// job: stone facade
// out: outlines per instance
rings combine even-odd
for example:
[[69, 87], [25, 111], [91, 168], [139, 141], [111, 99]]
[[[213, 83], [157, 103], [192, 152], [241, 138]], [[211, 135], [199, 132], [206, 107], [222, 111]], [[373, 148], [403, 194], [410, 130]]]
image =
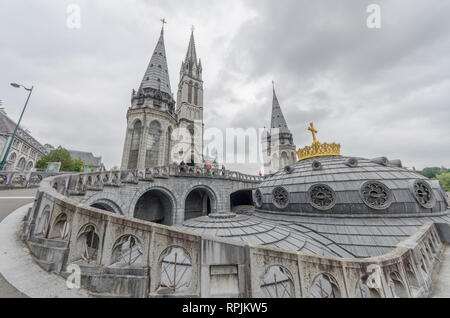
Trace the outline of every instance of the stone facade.
[[171, 92], [164, 41], [164, 29], [161, 34], [140, 87], [137, 92], [133, 90], [130, 107], [127, 114], [127, 127], [122, 160], [122, 170], [131, 169], [143, 169], [159, 167], [182, 161], [199, 163], [203, 163], [203, 87], [201, 62], [197, 58], [193, 33], [192, 33], [186, 57], [182, 63], [176, 103]]
[[[37, 141], [28, 133], [19, 127], [8, 156], [6, 163], [3, 170], [6, 171], [30, 171], [40, 159], [40, 158], [48, 153], [47, 149]], [[4, 111], [0, 111], [0, 162], [4, 156], [16, 125], [16, 123], [9, 118]]]
[[[382, 256], [363, 259], [328, 257], [232, 241], [191, 232], [131, 218], [89, 207], [61, 194], [70, 192], [70, 188], [80, 191], [90, 186], [87, 182], [70, 182], [81, 177], [86, 180], [93, 174], [51, 177], [42, 182], [34, 205], [26, 217], [23, 236], [40, 266], [49, 271], [54, 271], [66, 277], [70, 274], [66, 269], [68, 265], [80, 265], [82, 278], [80, 283], [96, 296], [103, 297], [281, 297], [358, 297], [378, 297], [387, 298], [427, 296], [431, 289], [433, 271], [448, 240], [448, 224], [436, 224], [428, 223], [390, 252]], [[102, 185], [133, 181], [127, 174], [117, 178], [113, 176], [102, 178]], [[182, 277], [183, 272], [189, 273]]]

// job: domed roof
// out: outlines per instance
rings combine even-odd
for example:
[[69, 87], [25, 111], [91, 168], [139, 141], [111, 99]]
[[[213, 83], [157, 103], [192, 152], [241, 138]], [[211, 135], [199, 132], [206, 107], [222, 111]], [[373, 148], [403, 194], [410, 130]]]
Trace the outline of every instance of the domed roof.
[[274, 222], [267, 221], [248, 214], [220, 213], [188, 220], [183, 223], [182, 228], [201, 234], [221, 237], [246, 242], [257, 245], [262, 245], [275, 247], [287, 250], [301, 251], [318, 255], [335, 256], [350, 256], [350, 254], [338, 246], [329, 244], [329, 240], [323, 238], [311, 237], [305, 234], [292, 230]]
[[415, 172], [402, 167], [399, 160], [389, 161], [384, 157], [373, 159], [356, 158], [340, 156], [322, 156], [299, 161], [294, 165], [279, 171], [262, 182], [254, 195], [255, 204], [259, 210], [312, 213], [355, 214], [386, 214], [427, 213], [445, 211], [448, 207], [444, 192], [438, 181], [430, 180]]

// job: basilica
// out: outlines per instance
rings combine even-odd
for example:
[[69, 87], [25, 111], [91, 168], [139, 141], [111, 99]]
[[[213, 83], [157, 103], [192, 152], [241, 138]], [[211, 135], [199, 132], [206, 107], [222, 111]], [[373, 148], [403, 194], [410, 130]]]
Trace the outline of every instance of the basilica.
[[162, 28], [160, 36], [138, 91], [133, 90], [127, 116], [127, 126], [121, 171], [108, 171], [56, 176], [42, 180], [35, 202], [26, 215], [22, 235], [38, 264], [44, 269], [68, 277], [67, 265], [78, 265], [82, 270], [82, 286], [96, 297], [214, 297], [237, 298], [298, 297], [414, 298], [431, 296], [437, 283], [446, 279], [434, 274], [446, 265], [443, 256], [450, 241], [450, 212], [448, 199], [440, 184], [404, 167], [400, 159], [354, 157], [342, 155], [340, 143], [320, 141], [319, 129], [312, 123], [304, 129], [312, 134], [312, 143], [297, 150], [274, 88], [270, 128], [264, 131], [262, 139], [266, 175], [255, 176], [228, 170], [203, 155], [203, 94], [202, 63], [197, 57], [193, 31], [181, 69], [176, 102], [171, 90]]
[[[133, 90], [131, 98], [131, 106], [127, 113], [127, 126], [125, 142], [121, 166], [123, 170], [130, 169], [144, 169], [164, 166], [173, 163], [174, 159], [188, 163], [203, 163], [203, 95], [202, 62], [197, 57], [193, 29], [190, 39], [186, 55], [180, 69], [180, 77], [177, 92], [177, 100], [175, 101], [171, 88], [164, 39], [164, 26], [162, 27], [160, 36], [141, 83], [137, 91]], [[188, 140], [171, 140], [175, 129], [188, 132], [189, 136]], [[176, 142], [178, 144], [177, 151], [174, 150]]]

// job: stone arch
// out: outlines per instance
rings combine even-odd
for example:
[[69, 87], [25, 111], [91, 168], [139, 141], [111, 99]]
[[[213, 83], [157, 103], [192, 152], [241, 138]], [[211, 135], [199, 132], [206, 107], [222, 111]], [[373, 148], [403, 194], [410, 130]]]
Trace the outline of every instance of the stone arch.
[[34, 164], [33, 161], [30, 160], [26, 166], [25, 170], [28, 171], [29, 171], [33, 168]]
[[42, 211], [37, 222], [37, 226], [35, 230], [35, 234], [44, 236], [45, 237], [47, 236], [49, 228], [50, 228], [50, 216], [51, 218], [50, 211], [50, 205], [46, 205], [42, 210]]
[[429, 260], [428, 255], [425, 249], [423, 247], [421, 250], [422, 258], [424, 259], [427, 271], [427, 273], [429, 268], [430, 270], [432, 265], [430, 260], [430, 258]]
[[253, 200], [252, 189], [242, 189], [244, 190], [239, 190], [234, 192], [230, 194], [230, 206], [232, 210], [232, 211], [239, 207], [240, 206], [252, 206], [253, 204]]
[[280, 166], [278, 155], [275, 153], [273, 153], [272, 156], [272, 169], [274, 172], [279, 170], [279, 164]]
[[25, 157], [24, 157], [20, 158], [20, 159], [16, 167], [18, 169], [16, 170], [23, 171], [25, 170], [26, 161]]
[[388, 283], [390, 291], [391, 296], [394, 298], [407, 298], [408, 294], [404, 284], [403, 280], [398, 272], [394, 271], [389, 274], [388, 281]]
[[14, 152], [12, 152], [9, 157], [9, 158], [6, 163], [4, 171], [13, 171], [16, 163], [17, 158], [17, 154]]
[[295, 164], [298, 160], [298, 158], [295, 152], [292, 152], [291, 155], [292, 160], [292, 164]]
[[128, 162], [128, 169], [130, 170], [137, 169], [139, 153], [141, 139], [142, 133], [142, 122], [140, 119], [136, 119], [133, 123], [131, 127], [132, 127], [130, 142], [130, 148]]
[[78, 232], [77, 236], [76, 245], [76, 249], [79, 254], [80, 259], [84, 260], [88, 264], [96, 260], [97, 258], [99, 248], [100, 244], [100, 240], [96, 226], [91, 223], [89, 223], [82, 226]]
[[51, 229], [49, 237], [50, 239], [55, 238], [63, 240], [67, 240], [70, 232], [70, 223], [68, 222], [68, 218], [66, 214], [65, 213], [61, 213], [56, 217], [53, 225]]
[[295, 298], [295, 292], [293, 280], [292, 275], [286, 267], [279, 265], [272, 265], [267, 268], [261, 279], [260, 284], [261, 296], [265, 298]]
[[157, 167], [159, 164], [160, 160], [159, 160], [161, 144], [161, 139], [162, 131], [160, 122], [154, 119], [149, 126], [149, 136], [148, 141], [146, 147], [145, 168]]
[[283, 151], [281, 154], [280, 158], [281, 164], [281, 168], [282, 168], [288, 165], [289, 164], [289, 160], [287, 152]]
[[428, 270], [425, 258], [422, 252], [422, 256], [420, 258], [420, 268], [422, 272], [426, 275], [428, 274]]
[[120, 267], [141, 266], [143, 262], [143, 257], [142, 244], [140, 240], [135, 236], [131, 234], [126, 234], [119, 237], [115, 242], [112, 249], [110, 264], [114, 267]]
[[140, 194], [138, 193], [139, 196], [134, 205], [133, 216], [136, 218], [151, 222], [167, 225], [171, 225], [173, 224], [176, 208], [176, 201], [172, 193], [167, 189], [160, 187], [151, 187]]
[[188, 190], [183, 197], [184, 211], [184, 220], [186, 220], [215, 213], [217, 212], [217, 196], [214, 190], [209, 187], [205, 185], [196, 185]]
[[90, 204], [91, 208], [92, 207], [110, 212], [118, 214], [123, 215], [123, 213], [121, 207], [117, 204], [111, 200], [107, 199], [99, 199]]
[[158, 271], [160, 275], [158, 284], [159, 288], [158, 293], [165, 294], [190, 291], [192, 286], [192, 260], [190, 255], [187, 250], [180, 246], [173, 245], [166, 248], [161, 254], [158, 261]]
[[433, 241], [431, 235], [429, 238], [428, 236], [427, 242], [428, 240], [428, 245], [430, 249], [432, 254], [430, 255], [432, 255], [436, 254], [437, 250], [435, 247], [435, 245]]
[[405, 268], [406, 276], [408, 283], [412, 290], [420, 288], [420, 285], [418, 281], [417, 276], [413, 267], [411, 263], [408, 263]]
[[381, 296], [378, 290], [374, 288], [370, 288], [367, 282], [368, 277], [361, 277], [358, 281], [355, 288], [355, 298], [381, 298]]
[[313, 281], [310, 290], [310, 297], [315, 298], [340, 298], [341, 296], [339, 285], [333, 275], [323, 272], [325, 273], [318, 274]]
[[104, 190], [93, 195], [86, 200], [85, 199], [82, 203], [86, 205], [91, 206], [97, 203], [100, 203], [104, 205], [102, 209], [108, 211], [112, 212], [117, 214], [124, 215], [128, 213], [128, 207], [120, 198], [117, 194], [114, 189], [105, 188]]

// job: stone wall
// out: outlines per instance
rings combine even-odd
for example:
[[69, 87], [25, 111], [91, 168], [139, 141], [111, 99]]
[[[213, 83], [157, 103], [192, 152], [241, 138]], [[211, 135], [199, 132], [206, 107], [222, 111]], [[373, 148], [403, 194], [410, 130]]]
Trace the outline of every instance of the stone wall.
[[172, 206], [171, 224], [182, 224], [185, 218], [184, 212], [186, 199], [193, 190], [198, 189], [205, 191], [211, 199], [211, 213], [231, 212], [230, 195], [237, 191], [247, 189], [252, 190], [259, 184], [262, 178], [258, 176], [252, 176], [230, 171], [218, 169], [207, 169], [203, 167], [183, 167], [174, 165], [166, 167], [152, 169], [129, 171], [101, 172], [76, 175], [70, 175], [68, 183], [68, 187], [65, 194], [74, 200], [88, 205], [92, 205], [99, 202], [109, 206], [111, 210], [119, 214], [132, 217], [138, 200], [148, 191], [155, 190], [162, 193], [169, 199]]
[[37, 172], [25, 171], [21, 172], [15, 171], [0, 171], [0, 190], [5, 189], [17, 188], [38, 187], [41, 181], [46, 178], [52, 176], [58, 175], [64, 173], [41, 172]]
[[[366, 259], [346, 259], [320, 256], [271, 248], [200, 235], [172, 227], [151, 223], [89, 207], [61, 194], [70, 192], [83, 191], [88, 185], [78, 182], [80, 177], [87, 179], [88, 175], [59, 176], [46, 179], [41, 183], [34, 206], [28, 213], [24, 228], [24, 238], [39, 264], [47, 270], [68, 276], [67, 265], [74, 264], [80, 266], [83, 286], [99, 297], [252, 297], [420, 297], [427, 296], [431, 287], [431, 276], [444, 247], [442, 233], [449, 231], [448, 224], [435, 225], [430, 223], [422, 227], [415, 235], [400, 243], [396, 249], [383, 256]], [[118, 182], [129, 177], [110, 176], [108, 182]], [[94, 177], [89, 186], [95, 187]]]

